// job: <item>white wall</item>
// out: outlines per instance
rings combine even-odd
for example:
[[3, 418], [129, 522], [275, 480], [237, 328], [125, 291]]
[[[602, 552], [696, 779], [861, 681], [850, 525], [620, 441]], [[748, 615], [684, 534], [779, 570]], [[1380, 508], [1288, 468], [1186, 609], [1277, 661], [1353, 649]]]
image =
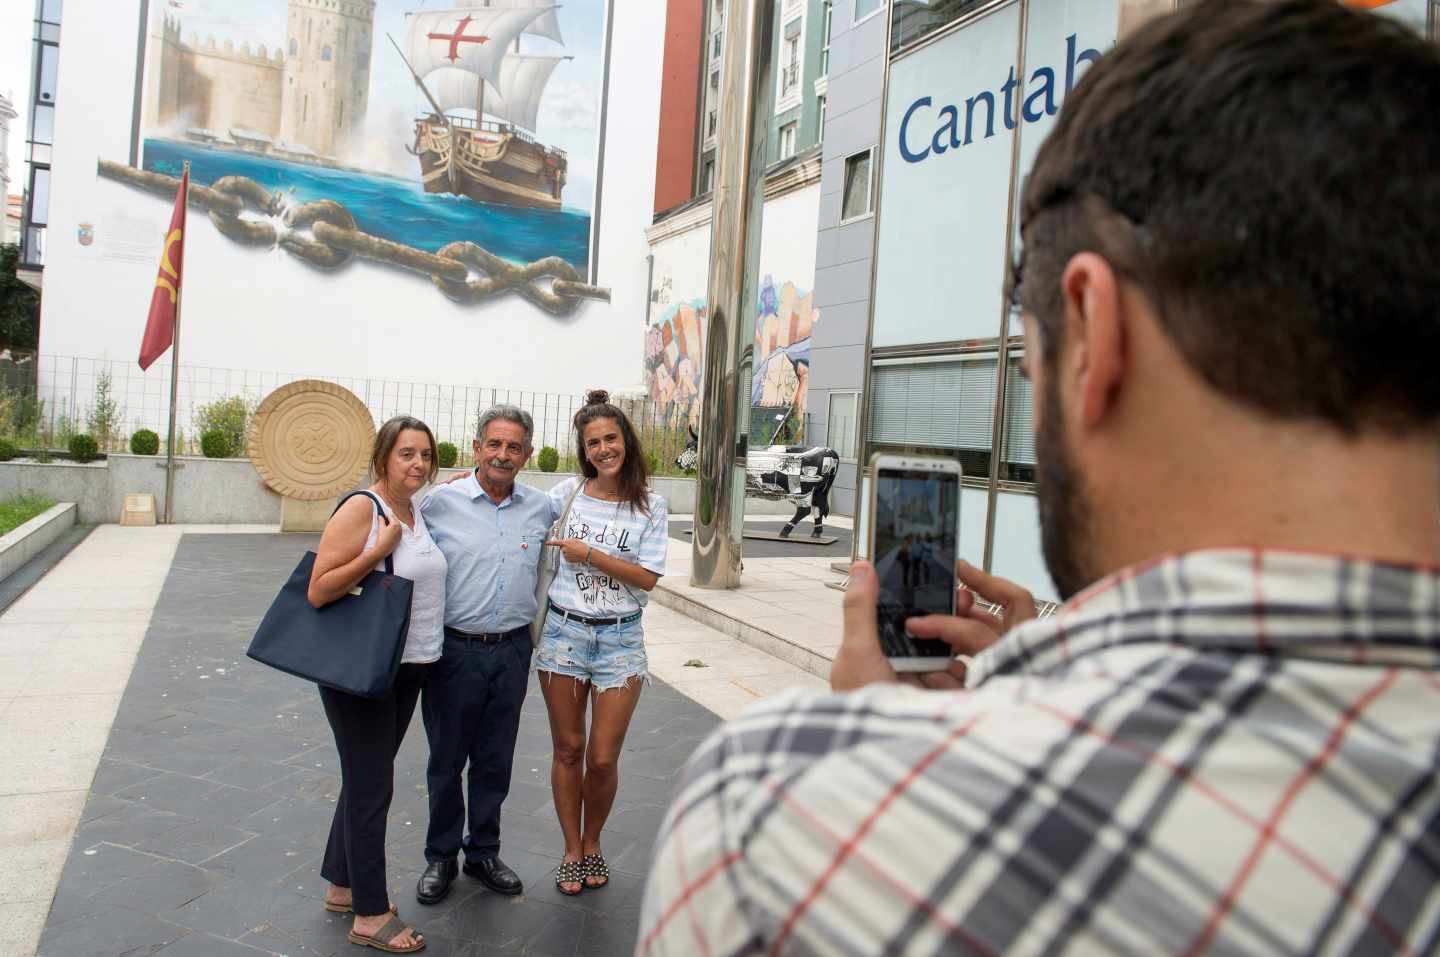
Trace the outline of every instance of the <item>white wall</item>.
[[[587, 302], [568, 318], [556, 319], [516, 295], [465, 307], [448, 301], [425, 277], [354, 260], [337, 274], [323, 274], [278, 249], [246, 249], [221, 236], [202, 213], [191, 209], [185, 263], [182, 362], [189, 365], [503, 387], [574, 393], [591, 386], [619, 387], [641, 381], [648, 243], [644, 234], [653, 195], [663, 22], [651, 3], [616, 2], [599, 222], [598, 283], [612, 289], [611, 303]], [[129, 162], [139, 0], [68, 0], [64, 11], [50, 223], [40, 343], [42, 353], [129, 360], [136, 356], [172, 202], [96, 176], [96, 158]], [[87, 248], [76, 241], [79, 223], [95, 225], [95, 243]], [[148, 373], [163, 378], [168, 358]]]

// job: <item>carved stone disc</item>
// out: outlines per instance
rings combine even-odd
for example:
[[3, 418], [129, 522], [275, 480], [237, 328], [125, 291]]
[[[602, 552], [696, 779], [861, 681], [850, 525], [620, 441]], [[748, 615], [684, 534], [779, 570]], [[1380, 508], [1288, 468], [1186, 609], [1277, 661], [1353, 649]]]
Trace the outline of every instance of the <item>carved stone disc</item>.
[[247, 437], [247, 455], [266, 484], [279, 494], [306, 502], [330, 499], [356, 487], [366, 471], [377, 431], [369, 409], [353, 393], [335, 384], [318, 380], [300, 380], [278, 388], [263, 400], [252, 418]]

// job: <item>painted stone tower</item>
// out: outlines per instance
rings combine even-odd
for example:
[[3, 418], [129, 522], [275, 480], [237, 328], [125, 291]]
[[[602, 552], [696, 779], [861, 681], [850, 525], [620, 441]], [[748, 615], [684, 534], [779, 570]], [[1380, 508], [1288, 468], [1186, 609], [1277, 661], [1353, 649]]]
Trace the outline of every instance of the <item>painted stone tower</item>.
[[363, 125], [367, 106], [373, 40], [374, 0], [289, 0], [282, 97], [280, 140], [291, 147], [301, 146], [323, 156], [337, 156]]

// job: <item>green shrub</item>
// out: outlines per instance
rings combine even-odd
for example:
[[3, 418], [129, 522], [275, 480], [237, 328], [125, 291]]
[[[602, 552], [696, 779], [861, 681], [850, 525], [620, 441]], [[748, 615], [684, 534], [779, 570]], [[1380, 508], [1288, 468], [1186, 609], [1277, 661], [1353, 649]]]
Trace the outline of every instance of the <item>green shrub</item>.
[[250, 417], [255, 407], [246, 397], [237, 395], [224, 397], [196, 407], [193, 416], [194, 427], [202, 434], [202, 452], [204, 448], [204, 433], [217, 430], [223, 433], [226, 451], [223, 455], [213, 456], [206, 450], [207, 457], [226, 457], [243, 454], [246, 447], [246, 433]]
[[80, 433], [71, 436], [68, 442], [68, 448], [71, 458], [75, 461], [81, 463], [87, 463], [94, 460], [98, 453], [98, 444], [95, 438], [88, 434]]
[[152, 430], [142, 429], [133, 434], [130, 441], [130, 449], [133, 454], [140, 455], [155, 455], [159, 452], [160, 442], [158, 434]]
[[660, 460], [654, 452], [646, 452], [645, 455], [649, 475], [656, 476], [660, 474]]
[[218, 429], [210, 429], [203, 432], [201, 436], [201, 447], [203, 455], [208, 458], [226, 458], [230, 457], [232, 450], [229, 437], [225, 431]]
[[448, 469], [454, 467], [458, 459], [458, 450], [455, 444], [448, 442], [442, 442], [437, 445], [438, 463], [439, 467]]
[[18, 451], [16, 446], [12, 441], [5, 439], [0, 439], [0, 461], [8, 461], [14, 458]]
[[90, 432], [96, 439], [100, 446], [108, 449], [112, 440], [121, 434], [121, 425], [124, 415], [124, 408], [114, 396], [112, 375], [108, 371], [98, 373], [96, 377], [94, 402], [86, 417], [86, 422]]
[[538, 468], [543, 472], [552, 473], [556, 471], [559, 464], [559, 454], [556, 449], [547, 445], [540, 450], [537, 459]]

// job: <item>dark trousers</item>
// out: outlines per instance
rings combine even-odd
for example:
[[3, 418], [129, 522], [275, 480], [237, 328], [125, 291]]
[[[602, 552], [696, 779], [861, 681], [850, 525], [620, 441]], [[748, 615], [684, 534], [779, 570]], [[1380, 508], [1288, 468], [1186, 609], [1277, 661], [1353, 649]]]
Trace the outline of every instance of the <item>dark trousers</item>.
[[[528, 689], [531, 646], [527, 628], [520, 628], [498, 643], [484, 643], [445, 636], [443, 652], [424, 690], [422, 713], [430, 748], [427, 776], [430, 812], [425, 857], [430, 862], [455, 860], [463, 846], [468, 861], [498, 855], [500, 844], [500, 809], [509, 791], [514, 753], [523, 702]], [[469, 786], [462, 787], [462, 774]]]
[[354, 913], [365, 917], [385, 914], [389, 907], [385, 869], [386, 820], [393, 794], [394, 759], [400, 747], [432, 664], [401, 664], [393, 689], [384, 698], [370, 699], [323, 687], [319, 692], [337, 744], [341, 768], [341, 786], [321, 870], [322, 877], [334, 885], [352, 888]]

